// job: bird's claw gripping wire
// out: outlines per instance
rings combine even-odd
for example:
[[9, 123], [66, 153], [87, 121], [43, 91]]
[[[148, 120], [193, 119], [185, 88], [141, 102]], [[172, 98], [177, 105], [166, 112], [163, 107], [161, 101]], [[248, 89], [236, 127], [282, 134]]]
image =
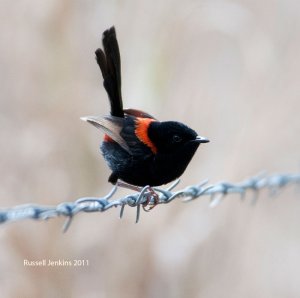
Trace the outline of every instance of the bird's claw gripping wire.
[[[148, 212], [154, 208], [158, 203], [159, 205], [159, 196], [151, 186], [140, 187], [135, 185], [129, 184], [121, 180], [118, 180], [116, 184], [117, 186], [122, 187], [139, 192], [143, 196], [139, 196], [136, 202], [136, 205], [142, 204], [143, 210], [147, 212]], [[146, 198], [146, 202], [140, 202], [145, 198]], [[151, 204], [152, 206], [148, 208], [145, 208]], [[123, 215], [123, 210], [122, 213]]]
[[[142, 207], [145, 212], [148, 212], [152, 210], [155, 206], [159, 204], [159, 196], [152, 187], [149, 186], [147, 189], [147, 190], [146, 194], [145, 192], [146, 200], [143, 204], [142, 202]], [[153, 200], [153, 205], [152, 202], [152, 198]], [[148, 205], [152, 204], [151, 205], [151, 206]]]

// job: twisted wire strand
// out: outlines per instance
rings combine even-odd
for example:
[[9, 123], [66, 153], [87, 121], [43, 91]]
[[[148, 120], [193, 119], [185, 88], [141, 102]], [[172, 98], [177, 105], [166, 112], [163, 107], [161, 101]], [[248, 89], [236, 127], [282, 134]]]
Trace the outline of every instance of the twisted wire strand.
[[[118, 189], [115, 186], [105, 197], [86, 197], [80, 198], [73, 202], [65, 202], [61, 203], [56, 206], [50, 206], [31, 204], [21, 205], [5, 209], [0, 209], [0, 224], [3, 223], [26, 219], [45, 220], [60, 216], [66, 217], [67, 219], [63, 227], [64, 233], [68, 229], [75, 215], [81, 212], [103, 212], [115, 207], [120, 206], [120, 219], [123, 215], [125, 206], [136, 207], [136, 223], [140, 220], [141, 206], [147, 202], [151, 205], [158, 204], [166, 204], [178, 198], [182, 198], [184, 202], [189, 202], [201, 197], [206, 196], [210, 196], [210, 207], [215, 207], [229, 194], [235, 193], [240, 195], [240, 199], [244, 199], [247, 191], [251, 189], [254, 193], [253, 202], [255, 202], [257, 198], [259, 190], [266, 188], [270, 190], [270, 194], [273, 195], [277, 193], [279, 189], [290, 184], [296, 184], [300, 185], [300, 174], [278, 174], [268, 175], [262, 173], [238, 183], [221, 182], [213, 185], [207, 185], [208, 180], [203, 181], [197, 185], [189, 186], [182, 190], [172, 191], [178, 184], [180, 180], [176, 180], [172, 185], [165, 189], [155, 187], [151, 188], [148, 186], [144, 187], [139, 193], [133, 194], [114, 200], [110, 200]], [[158, 195], [158, 202], [154, 200], [153, 189]]]

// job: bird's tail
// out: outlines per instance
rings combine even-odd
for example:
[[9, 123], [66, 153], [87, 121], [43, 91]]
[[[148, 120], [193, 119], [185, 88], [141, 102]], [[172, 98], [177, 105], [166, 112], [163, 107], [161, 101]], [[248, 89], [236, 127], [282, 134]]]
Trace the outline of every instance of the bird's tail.
[[95, 51], [97, 64], [98, 64], [101, 70], [104, 81], [103, 84], [109, 97], [111, 109], [111, 116], [124, 117], [122, 98], [121, 91], [121, 65], [119, 48], [118, 43], [116, 36], [115, 28], [111, 26], [111, 28], [104, 31], [103, 35], [102, 40], [104, 51], [100, 48]]

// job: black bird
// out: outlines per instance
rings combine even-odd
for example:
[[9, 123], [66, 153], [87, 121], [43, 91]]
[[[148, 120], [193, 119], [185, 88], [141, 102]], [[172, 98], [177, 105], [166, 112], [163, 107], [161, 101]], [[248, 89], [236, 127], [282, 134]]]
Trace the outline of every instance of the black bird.
[[101, 151], [109, 167], [112, 171], [108, 181], [114, 184], [121, 180], [126, 183], [135, 186], [159, 186], [171, 182], [182, 175], [200, 144], [209, 142], [208, 139], [200, 136], [193, 130], [184, 124], [176, 121], [166, 121], [160, 122], [146, 112], [134, 109], [123, 109], [123, 105], [121, 91], [121, 66], [118, 42], [116, 36], [115, 28], [112, 27], [104, 32], [102, 41], [104, 50], [100, 49], [95, 50], [96, 60], [101, 70], [104, 82], [104, 86], [109, 98], [111, 111], [109, 116], [93, 116], [83, 117], [82, 119], [94, 125], [105, 133], [104, 139], [101, 145]]

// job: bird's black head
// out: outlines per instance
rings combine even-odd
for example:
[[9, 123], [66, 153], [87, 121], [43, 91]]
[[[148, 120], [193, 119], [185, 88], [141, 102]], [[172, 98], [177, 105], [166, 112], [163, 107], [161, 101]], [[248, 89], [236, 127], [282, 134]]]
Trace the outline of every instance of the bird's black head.
[[206, 143], [210, 141], [205, 138], [198, 136], [196, 132], [187, 126], [179, 122], [171, 121], [161, 122], [155, 121], [150, 124], [148, 131], [148, 135], [151, 140], [155, 145], [158, 153], [162, 153], [166, 154], [180, 152], [184, 154], [186, 150], [195, 152], [198, 147], [201, 143]]

